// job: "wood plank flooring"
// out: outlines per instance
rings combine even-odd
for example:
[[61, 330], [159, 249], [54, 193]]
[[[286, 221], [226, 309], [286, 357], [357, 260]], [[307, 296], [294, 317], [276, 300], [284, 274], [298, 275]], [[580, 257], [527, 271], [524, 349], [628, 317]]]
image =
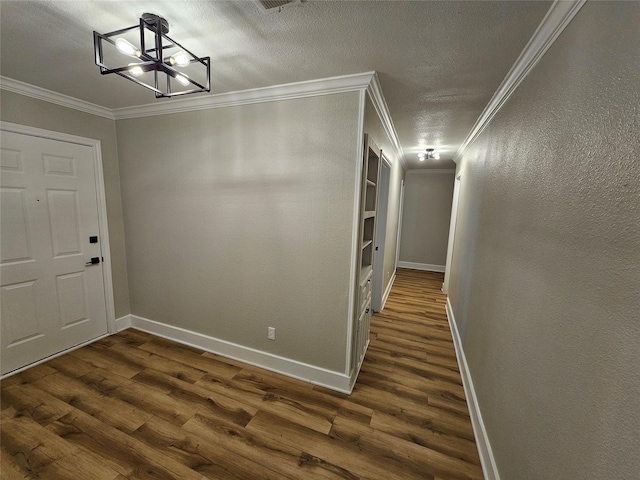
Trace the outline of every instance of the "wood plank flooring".
[[370, 345], [354, 392], [348, 396], [130, 329], [5, 379], [1, 387], [1, 427], [0, 472], [1, 479], [217, 479], [440, 479], [482, 479], [482, 473], [445, 312], [445, 296], [440, 292], [442, 274], [400, 269], [383, 313], [373, 315]]

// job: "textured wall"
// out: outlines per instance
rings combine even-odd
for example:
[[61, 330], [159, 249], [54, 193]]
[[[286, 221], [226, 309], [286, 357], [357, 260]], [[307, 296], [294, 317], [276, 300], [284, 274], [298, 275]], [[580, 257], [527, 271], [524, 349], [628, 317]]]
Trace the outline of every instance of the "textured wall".
[[367, 95], [365, 104], [364, 133], [371, 135], [375, 142], [382, 150], [384, 154], [391, 164], [391, 169], [389, 183], [389, 190], [385, 244], [382, 293], [385, 292], [394, 275], [396, 257], [401, 187], [402, 180], [404, 176], [404, 170], [388, 136], [377, 114], [373, 104]]
[[[132, 313], [147, 318], [334, 371], [345, 372], [353, 215], [357, 160], [359, 92], [346, 93], [120, 121], [116, 121], [124, 207]], [[267, 340], [267, 326], [277, 327], [277, 341]]]
[[405, 177], [405, 194], [400, 252], [400, 261], [433, 265], [445, 266], [446, 262], [447, 249], [453, 192], [455, 178], [454, 174], [429, 173], [429, 170], [411, 170]]
[[640, 3], [587, 2], [467, 153], [459, 166], [463, 171], [450, 296], [479, 403], [501, 476], [505, 480], [574, 479], [637, 479], [640, 471], [640, 115], [639, 107]]
[[129, 295], [123, 225], [123, 219], [114, 121], [25, 96], [3, 90], [0, 96], [1, 108], [1, 120], [9, 122], [94, 139], [101, 141], [103, 167], [109, 235], [114, 296], [116, 318], [130, 314]]

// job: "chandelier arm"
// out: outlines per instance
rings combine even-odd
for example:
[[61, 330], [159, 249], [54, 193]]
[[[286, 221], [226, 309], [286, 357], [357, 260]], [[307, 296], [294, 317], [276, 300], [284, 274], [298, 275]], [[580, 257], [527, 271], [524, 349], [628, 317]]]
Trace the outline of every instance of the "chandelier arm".
[[140, 81], [137, 79], [128, 75], [124, 74], [121, 72], [113, 72], [120, 76], [137, 84], [155, 92], [157, 96], [157, 94], [162, 94], [164, 93], [160, 90]]
[[[171, 38], [167, 35], [163, 34], [162, 36], [174, 44], [171, 46], [173, 47], [177, 46], [178, 47], [187, 53], [192, 57], [191, 62], [196, 61], [200, 62], [204, 65], [205, 64], [202, 59], [202, 58], [194, 54], [185, 47], [176, 41]], [[165, 49], [172, 48], [170, 47], [165, 47]]]
[[106, 33], [107, 34], [98, 34], [107, 40], [111, 43], [115, 44], [115, 42], [114, 41], [110, 39], [110, 37], [122, 34], [135, 29], [139, 28], [138, 24], [128, 27], [114, 31]]

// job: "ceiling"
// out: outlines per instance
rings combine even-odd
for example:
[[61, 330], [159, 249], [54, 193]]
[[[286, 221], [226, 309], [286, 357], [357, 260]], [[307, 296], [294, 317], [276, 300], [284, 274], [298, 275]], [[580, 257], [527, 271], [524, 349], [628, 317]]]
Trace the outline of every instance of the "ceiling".
[[[455, 168], [451, 159], [550, 7], [551, 2], [533, 1], [342, 1], [308, 0], [303, 5], [287, 7], [279, 13], [265, 14], [254, 1], [170, 0], [130, 1], [0, 0], [0, 73], [4, 76], [109, 108], [148, 104], [156, 101], [152, 93], [115, 75], [101, 76], [94, 62], [92, 31], [105, 33], [136, 24], [143, 11], [159, 14], [169, 20], [170, 36], [198, 55], [211, 57], [213, 94], [372, 71], [376, 71], [409, 168]], [[432, 146], [441, 152], [442, 160], [418, 162], [417, 153]]]

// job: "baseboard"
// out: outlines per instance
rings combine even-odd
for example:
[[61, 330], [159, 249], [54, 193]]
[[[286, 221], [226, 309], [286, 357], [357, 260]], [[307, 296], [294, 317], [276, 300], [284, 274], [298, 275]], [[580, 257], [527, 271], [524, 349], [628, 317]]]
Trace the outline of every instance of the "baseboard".
[[419, 263], [411, 262], [399, 261], [398, 266], [402, 268], [414, 269], [428, 271], [444, 273], [446, 268], [445, 265], [440, 265]]
[[131, 315], [126, 315], [124, 316], [119, 318], [115, 320], [116, 324], [116, 331], [119, 332], [126, 329], [131, 327]]
[[131, 327], [180, 343], [195, 347], [221, 356], [226, 357], [294, 378], [344, 393], [351, 393], [353, 387], [351, 377], [343, 373], [332, 371], [240, 345], [192, 331], [148, 319], [134, 315], [130, 315]]
[[499, 474], [485, 427], [469, 370], [458, 329], [449, 298], [447, 298], [446, 307], [446, 311], [453, 340], [462, 380], [476, 442], [485, 480], [500, 480]]
[[393, 275], [384, 293], [382, 298], [381, 307], [380, 311], [382, 311], [390, 294], [393, 285], [396, 277], [396, 272], [394, 271]]

